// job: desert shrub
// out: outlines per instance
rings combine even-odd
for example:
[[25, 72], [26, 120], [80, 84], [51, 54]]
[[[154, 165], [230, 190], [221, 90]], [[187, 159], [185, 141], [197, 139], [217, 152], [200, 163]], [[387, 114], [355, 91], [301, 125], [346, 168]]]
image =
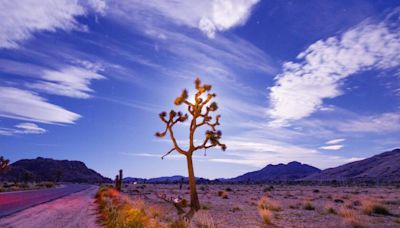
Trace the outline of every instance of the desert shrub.
[[229, 210], [234, 213], [235, 212], [241, 211], [241, 208], [237, 206], [236, 206], [231, 209]]
[[314, 188], [313, 193], [319, 193], [321, 191], [319, 189], [315, 189]]
[[194, 216], [190, 225], [192, 226], [189, 227], [193, 227], [192, 225], [195, 225], [195, 227], [200, 228], [212, 228], [216, 227], [213, 218], [209, 212], [205, 211], [198, 211]]
[[168, 227], [171, 228], [185, 228], [189, 227], [187, 223], [184, 219], [178, 219], [180, 220], [176, 220], [169, 224]]
[[344, 200], [340, 199], [335, 199], [334, 202], [337, 203], [344, 203]]
[[360, 206], [363, 204], [358, 200], [354, 200], [356, 201], [353, 201], [352, 205], [358, 207], [356, 206]]
[[264, 223], [264, 224], [268, 225], [272, 224], [272, 212], [266, 209], [259, 209], [259, 213]]
[[28, 189], [29, 188], [29, 184], [25, 183], [20, 183], [18, 186], [23, 189]]
[[354, 212], [353, 214], [352, 210], [349, 209], [344, 207], [341, 207], [339, 211], [339, 215], [343, 217], [344, 218], [349, 218], [354, 217]]
[[229, 193], [225, 192], [224, 193], [222, 196], [223, 199], [228, 199], [229, 197], [228, 198], [228, 194]]
[[44, 188], [50, 188], [55, 187], [56, 184], [53, 182], [41, 182], [35, 185], [40, 188], [46, 187]]
[[230, 192], [233, 190], [229, 187], [228, 186], [225, 190], [225, 191]]
[[339, 211], [339, 215], [343, 218], [345, 223], [347, 223], [350, 227], [355, 228], [364, 228], [365, 226], [360, 220], [355, 213], [354, 210], [349, 209], [345, 207], [341, 207]]
[[328, 207], [327, 206], [326, 211], [328, 214], [332, 214], [336, 215], [337, 214], [336, 210], [332, 207]]
[[364, 201], [362, 204], [362, 209], [364, 213], [364, 214], [369, 215], [375, 214], [382, 215], [391, 215], [391, 214], [387, 208], [382, 205], [375, 202], [369, 201]]
[[271, 199], [267, 196], [263, 196], [259, 202], [259, 208], [264, 209], [266, 209], [272, 211], [281, 211], [282, 209], [279, 203], [278, 202]]
[[310, 201], [308, 201], [304, 204], [303, 209], [306, 210], [315, 210], [315, 208]]
[[137, 228], [158, 227], [162, 227], [155, 218], [159, 216], [159, 213], [156, 208], [151, 208], [150, 206], [146, 206], [143, 201], [132, 201], [113, 188], [105, 187], [101, 187], [95, 196], [96, 202], [98, 206], [99, 211], [101, 220], [103, 225], [107, 227], [133, 227]]
[[271, 184], [271, 186], [265, 187], [263, 190], [263, 192], [268, 192], [274, 190], [274, 188]]
[[224, 199], [228, 199], [229, 197], [228, 198], [228, 193], [225, 191], [218, 191], [218, 196]]

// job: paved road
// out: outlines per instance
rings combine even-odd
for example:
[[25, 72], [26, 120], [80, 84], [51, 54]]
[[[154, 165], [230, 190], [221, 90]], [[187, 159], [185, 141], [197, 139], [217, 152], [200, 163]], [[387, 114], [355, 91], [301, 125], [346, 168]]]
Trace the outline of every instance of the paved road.
[[56, 188], [25, 191], [14, 192], [0, 193], [0, 218], [34, 206], [43, 203], [77, 192], [87, 189], [91, 186], [90, 185], [82, 184], [69, 184], [64, 187]]
[[[97, 186], [90, 186], [89, 188], [49, 202], [43, 203], [5, 217], [0, 218], [0, 227], [3, 228], [99, 228], [100, 226], [96, 223], [97, 217], [97, 207], [94, 201], [94, 196], [98, 188]], [[69, 187], [69, 189], [78, 189], [75, 187]]]

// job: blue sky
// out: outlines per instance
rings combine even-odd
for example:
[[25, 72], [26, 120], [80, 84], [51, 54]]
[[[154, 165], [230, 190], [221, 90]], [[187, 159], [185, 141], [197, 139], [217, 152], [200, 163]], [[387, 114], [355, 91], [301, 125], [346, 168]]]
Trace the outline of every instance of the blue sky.
[[[322, 168], [327, 168], [364, 158], [400, 146], [400, 4], [396, 1], [332, 1], [216, 0], [194, 1], [79, 0], [37, 1], [32, 0], [0, 1], [0, 154], [14, 161], [23, 158], [46, 157], [84, 161], [90, 167], [110, 178], [122, 167], [126, 176], [149, 177], [186, 174], [185, 159], [178, 154], [173, 154], [163, 160], [159, 158], [172, 147], [169, 139], [156, 139], [153, 134], [164, 127], [157, 113], [174, 108], [173, 101], [185, 87], [192, 93], [194, 79], [198, 76], [206, 83], [212, 84], [217, 96], [221, 118], [222, 141], [228, 148], [225, 152], [215, 149], [197, 152], [194, 159], [196, 175], [210, 178], [231, 177], [272, 164], [285, 163], [295, 160]], [[187, 139], [186, 125], [176, 128], [178, 141], [184, 146]], [[199, 129], [196, 139], [201, 140], [204, 129]]]

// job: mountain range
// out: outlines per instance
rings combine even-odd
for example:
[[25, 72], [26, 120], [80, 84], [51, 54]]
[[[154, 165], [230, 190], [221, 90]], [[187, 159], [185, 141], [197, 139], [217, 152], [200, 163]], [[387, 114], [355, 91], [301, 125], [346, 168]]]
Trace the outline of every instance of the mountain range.
[[103, 177], [102, 175], [93, 170], [88, 168], [84, 163], [80, 161], [58, 160], [47, 158], [39, 157], [35, 159], [25, 159], [19, 160], [9, 166], [11, 167], [10, 171], [0, 176], [0, 180], [15, 181], [55, 181], [68, 182], [91, 183], [95, 183], [110, 182], [111, 179]]
[[349, 163], [335, 168], [330, 168], [318, 173], [313, 174], [302, 179], [306, 181], [337, 181], [360, 182], [367, 182], [371, 181], [378, 182], [400, 182], [400, 149], [394, 149], [394, 150], [382, 153], [366, 159]]
[[[395, 150], [385, 152], [366, 159], [349, 163], [338, 167], [321, 170], [312, 166], [294, 161], [287, 164], [269, 165], [257, 171], [249, 172], [234, 178], [223, 178], [212, 180], [201, 178], [197, 178], [203, 182], [220, 183], [250, 183], [300, 181], [298, 182], [330, 182], [334, 181], [349, 182], [400, 182], [400, 149], [393, 149]], [[187, 183], [187, 177], [179, 176], [172, 176], [170, 177], [165, 177], [146, 179], [133, 178], [139, 183], [174, 183], [178, 182], [183, 178]], [[123, 180], [130, 182], [129, 177]]]
[[[376, 182], [381, 183], [396, 182], [400, 182], [400, 149], [394, 149], [363, 160], [353, 162], [333, 168], [322, 170], [312, 166], [294, 161], [287, 164], [269, 165], [257, 171], [249, 172], [234, 178], [209, 180], [204, 178], [196, 178], [197, 183], [250, 183], [299, 181], [304, 182], [330, 182], [334, 181], [347, 182]], [[0, 176], [0, 181], [51, 181], [74, 182], [98, 183], [111, 182], [111, 179], [105, 177], [93, 170], [88, 168], [83, 162], [78, 161], [60, 160], [39, 157], [35, 159], [23, 159], [11, 164], [11, 170], [5, 174]], [[187, 182], [189, 178], [182, 176], [176, 175], [174, 176], [169, 176], [146, 179], [145, 178], [125, 177], [123, 182], [152, 183], [174, 183]]]
[[260, 170], [246, 173], [235, 178], [227, 179], [225, 181], [236, 182], [244, 182], [248, 181], [255, 182], [282, 181], [291, 181], [303, 178], [307, 176], [312, 174], [319, 173], [321, 170], [315, 167], [306, 164], [302, 164], [298, 162], [294, 161], [287, 164], [268, 165]]

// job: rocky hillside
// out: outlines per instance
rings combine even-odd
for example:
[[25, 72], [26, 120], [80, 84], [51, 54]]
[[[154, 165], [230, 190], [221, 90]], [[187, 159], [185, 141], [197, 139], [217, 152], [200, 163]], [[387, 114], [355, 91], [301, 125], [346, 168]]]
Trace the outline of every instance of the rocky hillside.
[[225, 179], [225, 181], [236, 182], [257, 182], [278, 181], [292, 181], [297, 179], [306, 177], [306, 176], [321, 172], [318, 168], [305, 164], [301, 164], [301, 163], [294, 161], [287, 164], [269, 165], [260, 170], [243, 174], [243, 175], [230, 179]]
[[315, 181], [357, 181], [390, 182], [400, 182], [400, 149], [394, 149], [394, 150], [382, 153], [366, 159], [349, 163], [338, 167], [324, 170], [322, 172], [311, 175], [302, 180]]
[[13, 181], [54, 181], [69, 182], [92, 183], [110, 182], [110, 178], [106, 178], [101, 175], [93, 170], [88, 168], [84, 163], [80, 161], [57, 160], [46, 158], [39, 157], [35, 159], [24, 159], [17, 161], [11, 165], [10, 171], [0, 177], [0, 179], [4, 180]]

